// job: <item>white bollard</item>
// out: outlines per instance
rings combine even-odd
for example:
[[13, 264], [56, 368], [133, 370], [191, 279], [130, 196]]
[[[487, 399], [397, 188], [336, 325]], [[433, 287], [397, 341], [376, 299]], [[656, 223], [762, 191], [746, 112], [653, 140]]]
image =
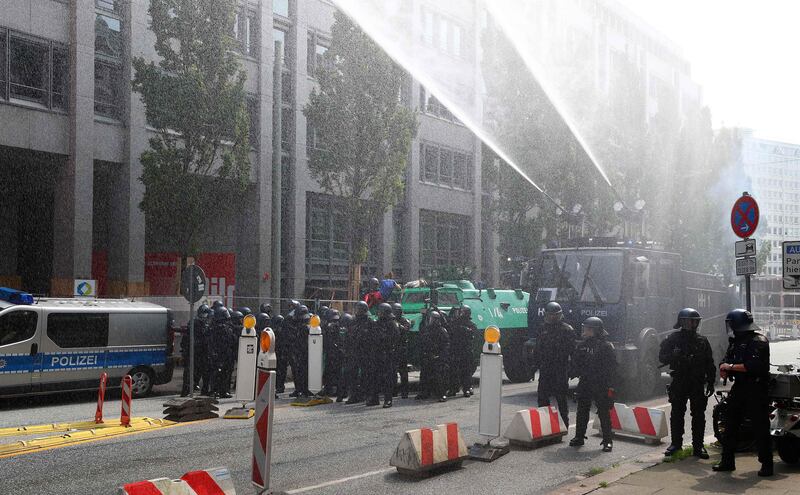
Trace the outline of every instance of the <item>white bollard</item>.
[[271, 329], [265, 328], [261, 334], [257, 364], [257, 387], [255, 403], [256, 407], [254, 427], [251, 481], [259, 494], [271, 494], [270, 483], [273, 417], [274, 411], [275, 386], [277, 361], [275, 353], [275, 335]]
[[476, 459], [490, 462], [509, 452], [508, 443], [493, 445], [491, 442], [500, 436], [501, 420], [502, 385], [502, 359], [499, 328], [490, 325], [484, 332], [484, 344], [480, 360], [479, 434], [486, 437], [486, 444], [476, 443], [470, 449], [470, 457]]
[[252, 315], [246, 315], [243, 321], [243, 327], [239, 342], [236, 379], [235, 400], [245, 402], [252, 402], [255, 398], [255, 387], [257, 356], [258, 337], [255, 330], [256, 318]]
[[321, 321], [319, 315], [313, 315], [310, 320], [309, 324], [308, 347], [308, 389], [317, 395], [323, 388], [322, 380], [323, 366], [323, 338], [320, 325]]

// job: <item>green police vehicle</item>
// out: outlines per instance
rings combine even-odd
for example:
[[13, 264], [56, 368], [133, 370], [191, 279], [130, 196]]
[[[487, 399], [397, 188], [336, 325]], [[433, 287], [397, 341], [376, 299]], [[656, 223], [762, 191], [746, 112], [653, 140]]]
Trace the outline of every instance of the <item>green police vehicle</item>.
[[407, 288], [403, 290], [401, 301], [405, 317], [412, 322], [410, 342], [410, 363], [418, 367], [420, 351], [416, 341], [425, 312], [434, 305], [448, 316], [452, 308], [466, 306], [470, 307], [473, 322], [481, 333], [476, 340], [474, 352], [474, 364], [477, 369], [483, 341], [483, 332], [489, 325], [496, 325], [501, 331], [501, 343], [504, 360], [504, 369], [507, 376], [512, 382], [526, 382], [532, 378], [531, 368], [526, 361], [524, 343], [527, 339], [527, 318], [529, 293], [521, 290], [477, 289], [471, 282], [463, 280], [434, 283], [432, 287]]

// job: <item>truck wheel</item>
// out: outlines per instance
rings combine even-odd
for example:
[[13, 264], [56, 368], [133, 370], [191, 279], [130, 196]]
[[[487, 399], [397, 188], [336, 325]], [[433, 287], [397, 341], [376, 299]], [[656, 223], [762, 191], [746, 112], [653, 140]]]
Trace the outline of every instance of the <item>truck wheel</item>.
[[639, 364], [639, 374], [636, 378], [636, 383], [633, 388], [636, 398], [641, 399], [647, 399], [654, 395], [660, 376], [660, 371], [657, 365], [657, 361], [653, 359], [651, 353], [647, 353]]
[[146, 368], [135, 368], [129, 373], [132, 379], [132, 398], [139, 398], [149, 395], [152, 390], [154, 383], [154, 375], [152, 371]]
[[796, 464], [800, 463], [800, 439], [791, 435], [788, 435], [776, 438], [776, 446], [780, 457], [782, 461], [788, 464]]
[[507, 356], [504, 355], [504, 371], [506, 375], [512, 383], [524, 383], [529, 381], [534, 377], [531, 369], [526, 360], [523, 352], [515, 352]]

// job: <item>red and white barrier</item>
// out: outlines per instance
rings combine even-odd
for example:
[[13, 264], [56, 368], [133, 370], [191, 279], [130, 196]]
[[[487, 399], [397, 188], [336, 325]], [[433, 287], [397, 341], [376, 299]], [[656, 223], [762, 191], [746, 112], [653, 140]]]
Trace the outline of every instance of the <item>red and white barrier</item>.
[[568, 432], [567, 428], [556, 406], [544, 406], [544, 407], [525, 409], [516, 412], [504, 435], [511, 444], [532, 448], [547, 443], [560, 442]]
[[468, 455], [467, 448], [458, 426], [455, 422], [441, 425], [437, 425], [436, 429], [425, 428], [406, 431], [400, 441], [390, 461], [390, 465], [397, 468], [399, 473], [416, 475], [441, 467], [460, 464]]
[[122, 401], [120, 423], [121, 426], [130, 426], [132, 393], [132, 379], [130, 375], [125, 375], [122, 381]]
[[[615, 403], [610, 412], [613, 433], [621, 435], [644, 439], [648, 443], [661, 443], [663, 438], [668, 437], [667, 415], [664, 410], [639, 406], [629, 407], [625, 404]], [[594, 422], [595, 429], [600, 430], [599, 417]]]
[[261, 490], [270, 490], [272, 431], [275, 390], [276, 372], [259, 367], [257, 376], [255, 426], [254, 430], [251, 480], [252, 484]]
[[122, 486], [119, 491], [119, 495], [235, 495], [235, 489], [229, 469], [222, 467], [185, 473], [179, 480], [172, 480], [168, 478], [161, 478], [131, 483]]
[[96, 407], [95, 422], [97, 424], [103, 424], [103, 408], [107, 379], [107, 373], [103, 372], [100, 377], [100, 382], [98, 392], [97, 409]]

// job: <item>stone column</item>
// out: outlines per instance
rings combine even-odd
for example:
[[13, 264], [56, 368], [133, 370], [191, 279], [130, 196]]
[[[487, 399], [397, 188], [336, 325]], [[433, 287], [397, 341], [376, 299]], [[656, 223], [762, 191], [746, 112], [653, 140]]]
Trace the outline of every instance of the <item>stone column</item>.
[[54, 230], [53, 273], [51, 283], [51, 295], [68, 296], [73, 294], [73, 279], [78, 278], [91, 278], [93, 193], [93, 165], [94, 77], [95, 8], [93, 0], [75, 0], [70, 3], [70, 116], [69, 155], [66, 166], [57, 171], [54, 190]]

